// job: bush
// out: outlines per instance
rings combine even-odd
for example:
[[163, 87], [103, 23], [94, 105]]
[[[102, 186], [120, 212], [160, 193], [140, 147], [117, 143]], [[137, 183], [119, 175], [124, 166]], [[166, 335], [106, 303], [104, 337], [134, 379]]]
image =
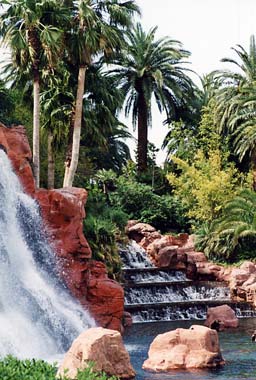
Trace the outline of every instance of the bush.
[[120, 257], [118, 253], [118, 248], [116, 242], [117, 227], [111, 220], [102, 218], [100, 215], [96, 217], [92, 215], [88, 215], [88, 216], [84, 221], [84, 233], [92, 250], [92, 258], [99, 261], [105, 263], [108, 271], [109, 276], [115, 279], [118, 279], [120, 274], [121, 268], [121, 261]]
[[7, 357], [0, 361], [0, 374], [1, 379], [8, 380], [26, 380], [30, 379], [37, 380], [55, 380], [57, 370], [56, 366], [48, 364], [42, 360], [19, 360], [11, 356], [7, 356]]
[[152, 224], [155, 228], [164, 232], [171, 230], [185, 230], [188, 226], [188, 219], [182, 215], [184, 215], [184, 211], [178, 199], [169, 195], [159, 195], [155, 194], [150, 186], [127, 179], [124, 175], [117, 179], [117, 189], [111, 193], [110, 198], [112, 207], [119, 208], [128, 215], [130, 219], [135, 219], [145, 223]]
[[202, 227], [196, 232], [196, 245], [199, 250], [203, 250], [210, 259], [231, 262], [237, 262], [244, 259], [251, 259], [255, 258], [256, 248], [255, 250], [256, 236], [256, 192], [244, 188], [236, 197], [226, 203], [223, 207], [222, 215], [212, 223]]
[[225, 163], [219, 150], [208, 152], [208, 157], [200, 150], [195, 157], [193, 164], [172, 156], [173, 161], [181, 172], [178, 176], [173, 173], [169, 173], [167, 177], [169, 181], [175, 188], [174, 193], [182, 203], [187, 210], [187, 216], [194, 219], [199, 222], [204, 223], [209, 223], [221, 215], [223, 206], [237, 194], [240, 189], [241, 182], [243, 179], [239, 172], [235, 168], [233, 164]]
[[[56, 380], [57, 367], [42, 360], [37, 360], [33, 359], [29, 360], [20, 360], [11, 356], [8, 356], [0, 361], [0, 376], [1, 380]], [[89, 363], [88, 367], [86, 369], [78, 371], [77, 380], [118, 380], [118, 378], [114, 376], [109, 377], [106, 373], [103, 372], [99, 373], [93, 372], [93, 363]], [[57, 378], [57, 379], [64, 380], [70, 380], [67, 376]]]

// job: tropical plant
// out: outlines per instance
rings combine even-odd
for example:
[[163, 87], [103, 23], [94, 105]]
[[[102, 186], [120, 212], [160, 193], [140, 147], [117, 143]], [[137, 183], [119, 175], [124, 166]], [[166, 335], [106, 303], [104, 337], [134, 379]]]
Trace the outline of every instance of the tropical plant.
[[209, 223], [219, 216], [220, 216], [222, 208], [227, 201], [232, 199], [239, 189], [240, 184], [243, 177], [239, 175], [238, 171], [231, 162], [231, 164], [225, 162], [219, 150], [208, 152], [208, 158], [202, 151], [198, 151], [192, 163], [180, 159], [174, 156], [171, 159], [178, 169], [179, 173], [175, 175], [172, 171], [167, 175], [167, 179], [174, 188], [173, 192], [182, 203], [187, 211], [187, 216], [194, 219], [194, 223], [201, 222], [207, 222]]
[[40, 178], [40, 156], [39, 152], [40, 120], [40, 100], [39, 102], [40, 87], [41, 71], [44, 66], [52, 67], [56, 59], [59, 55], [62, 44], [61, 43], [62, 31], [54, 25], [54, 22], [65, 15], [65, 8], [61, 7], [61, 3], [50, 0], [30, 1], [32, 0], [5, 0], [1, 3], [6, 5], [7, 9], [1, 14], [0, 21], [0, 34], [2, 38], [2, 43], [11, 49], [12, 64], [17, 67], [22, 71], [29, 72], [33, 80], [33, 94], [34, 98], [33, 117], [33, 162], [36, 185], [39, 186]]
[[220, 87], [216, 94], [216, 118], [219, 124], [222, 134], [230, 134], [234, 152], [238, 157], [240, 162], [246, 158], [250, 161], [251, 168], [254, 173], [253, 187], [256, 191], [256, 46], [254, 36], [251, 36], [249, 50], [248, 52], [240, 45], [233, 49], [238, 56], [238, 60], [225, 58], [222, 61], [233, 64], [238, 70], [234, 72], [228, 71], [216, 72], [220, 85]]
[[135, 219], [145, 223], [152, 224], [155, 228], [164, 232], [172, 230], [185, 230], [188, 226], [188, 220], [184, 215], [184, 210], [178, 199], [169, 195], [158, 195], [153, 191], [151, 186], [136, 182], [136, 180], [132, 178], [128, 178], [125, 174], [117, 178], [115, 182], [115, 189], [109, 195], [110, 201], [110, 205], [114, 208], [120, 209], [128, 215], [130, 219]]
[[115, 87], [112, 77], [105, 74], [100, 63], [92, 65], [87, 71], [86, 86], [87, 91], [83, 103], [83, 125], [87, 128], [82, 128], [81, 141], [81, 147], [86, 147], [88, 150], [88, 156], [97, 169], [112, 169], [120, 173], [122, 168], [130, 158], [130, 151], [124, 140], [131, 137], [127, 127], [119, 121], [117, 116], [122, 106], [122, 93]]
[[128, 220], [128, 215], [119, 208], [117, 207], [111, 207], [109, 203], [106, 200], [107, 194], [104, 190], [108, 181], [112, 180], [111, 170], [108, 176], [105, 172], [100, 172], [95, 182], [91, 187], [89, 191], [89, 195], [87, 203], [87, 217], [84, 222], [84, 232], [87, 239], [92, 250], [92, 257], [97, 260], [104, 262], [107, 265], [108, 273], [112, 278], [119, 278], [121, 267], [121, 260], [118, 253], [117, 238], [120, 238], [124, 234], [124, 230]]
[[82, 117], [83, 102], [86, 73], [92, 63], [93, 57], [101, 53], [110, 54], [114, 48], [119, 48], [124, 43], [123, 32], [131, 25], [133, 13], [138, 12], [138, 8], [134, 1], [105, 0], [101, 1], [91, 0], [80, 0], [73, 3], [73, 27], [69, 34], [67, 32], [67, 46], [69, 47], [70, 57], [75, 61], [79, 68], [77, 86], [76, 102], [74, 118], [74, 123], [71, 158], [67, 156], [64, 182], [64, 186], [72, 186], [78, 163], [80, 142]]
[[194, 92], [187, 105], [186, 109], [181, 109], [178, 121], [172, 121], [169, 125], [169, 130], [163, 142], [162, 148], [167, 148], [167, 162], [172, 155], [191, 162], [193, 161], [194, 156], [198, 150], [203, 150], [206, 155], [209, 150], [222, 149], [219, 142], [221, 141], [223, 145], [217, 126], [217, 124], [214, 118], [214, 113], [216, 105], [214, 98], [215, 93], [219, 86], [214, 73], [211, 73], [200, 78], [202, 89], [194, 86]]
[[3, 82], [4, 81], [0, 81], [0, 121], [4, 123], [9, 123], [10, 121], [10, 115], [12, 110], [14, 106], [14, 99], [12, 95], [10, 90], [7, 89]]
[[70, 75], [64, 68], [54, 71], [55, 76], [49, 74], [45, 84], [46, 90], [41, 93], [40, 98], [42, 113], [42, 130], [47, 137], [48, 163], [47, 188], [54, 188], [55, 180], [55, 161], [56, 153], [62, 151], [68, 136], [68, 126], [72, 117], [73, 105], [74, 98], [73, 93], [68, 89]]
[[199, 249], [203, 249], [209, 257], [222, 260], [235, 261], [242, 259], [255, 258], [256, 250], [255, 251], [256, 233], [256, 193], [248, 189], [244, 189], [232, 199], [223, 206], [222, 216], [209, 226], [206, 234], [201, 229], [197, 233], [197, 244]]
[[[56, 377], [57, 368], [54, 364], [50, 364], [42, 360], [29, 359], [25, 360], [20, 360], [11, 356], [8, 356], [0, 360], [0, 367], [1, 379], [6, 380], [26, 380], [30, 379], [37, 380], [70, 380], [70, 378], [66, 375]], [[76, 380], [118, 380], [117, 376], [111, 376], [107, 375], [104, 371], [100, 372], [95, 372], [93, 362], [89, 362], [87, 367], [82, 370], [78, 370]]]
[[144, 32], [141, 25], [137, 24], [132, 30], [127, 33], [127, 47], [119, 53], [114, 61], [116, 66], [110, 73], [115, 75], [117, 83], [122, 90], [125, 96], [125, 113], [127, 117], [131, 112], [134, 129], [137, 123], [138, 138], [138, 172], [146, 171], [147, 165], [148, 127], [151, 122], [151, 103], [153, 94], [160, 112], [165, 111], [168, 121], [177, 118], [178, 110], [185, 107], [187, 101], [192, 89], [192, 83], [182, 66], [182, 59], [189, 57], [189, 52], [184, 50], [180, 42], [169, 38], [163, 38], [156, 40], [156, 34], [157, 28], [150, 29], [148, 33]]

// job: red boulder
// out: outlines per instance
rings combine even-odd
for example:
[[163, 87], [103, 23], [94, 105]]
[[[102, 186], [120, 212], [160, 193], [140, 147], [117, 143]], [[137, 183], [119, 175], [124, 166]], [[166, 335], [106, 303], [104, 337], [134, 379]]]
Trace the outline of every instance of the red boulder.
[[237, 328], [239, 323], [234, 311], [230, 306], [226, 305], [222, 305], [220, 306], [208, 308], [207, 313], [207, 318], [205, 322], [205, 326], [210, 327], [212, 327], [214, 323], [218, 322], [219, 326], [218, 330], [222, 330], [226, 328]]

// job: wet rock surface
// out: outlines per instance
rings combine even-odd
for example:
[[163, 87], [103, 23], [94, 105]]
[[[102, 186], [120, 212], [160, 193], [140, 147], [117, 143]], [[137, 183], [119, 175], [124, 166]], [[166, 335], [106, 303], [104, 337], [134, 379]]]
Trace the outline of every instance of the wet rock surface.
[[234, 311], [230, 306], [226, 305], [223, 305], [219, 306], [208, 308], [207, 313], [207, 318], [204, 325], [210, 328], [213, 328], [218, 331], [222, 331], [226, 328], [234, 328], [238, 327], [239, 323], [238, 319], [236, 316]]

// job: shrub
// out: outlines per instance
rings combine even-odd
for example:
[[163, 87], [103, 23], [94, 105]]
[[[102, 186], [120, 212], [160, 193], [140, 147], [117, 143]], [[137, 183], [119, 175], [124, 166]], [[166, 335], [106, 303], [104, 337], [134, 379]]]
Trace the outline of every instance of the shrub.
[[164, 232], [175, 229], [186, 229], [188, 225], [188, 219], [184, 215], [181, 204], [176, 197], [173, 197], [169, 195], [159, 195], [155, 194], [151, 187], [142, 183], [135, 182], [134, 180], [129, 179], [125, 176], [120, 176], [117, 181], [117, 188], [110, 196], [112, 207], [119, 208], [123, 210], [131, 219], [135, 219], [147, 223], [152, 224], [155, 228]]
[[241, 177], [238, 172], [232, 164], [223, 164], [220, 152], [218, 150], [209, 152], [208, 159], [202, 151], [199, 150], [192, 165], [183, 160], [173, 157], [172, 159], [181, 172], [178, 176], [170, 172], [167, 176], [168, 180], [174, 187], [174, 193], [182, 203], [187, 210], [187, 216], [201, 222], [210, 222], [221, 215], [222, 209], [226, 202], [232, 199], [240, 189]]
[[[57, 367], [42, 360], [37, 360], [33, 359], [29, 360], [20, 360], [11, 356], [8, 356], [0, 361], [0, 376], [1, 380], [56, 380]], [[114, 376], [109, 377], [106, 373], [102, 372], [93, 372], [93, 363], [89, 363], [88, 367], [83, 370], [79, 370], [77, 376], [77, 380], [118, 380], [118, 378]], [[62, 380], [71, 380], [66, 376], [62, 377], [58, 377], [57, 379]]]
[[55, 380], [56, 373], [57, 369], [54, 365], [49, 364], [41, 360], [19, 360], [11, 356], [7, 356], [7, 357], [0, 361], [0, 374], [1, 379], [8, 380], [26, 380], [30, 379], [37, 380]]
[[256, 248], [255, 250], [256, 236], [256, 192], [247, 189], [242, 191], [235, 197], [224, 205], [223, 209], [222, 216], [209, 225], [203, 227], [196, 232], [197, 238], [197, 248], [203, 250], [209, 258], [214, 259], [231, 262], [236, 262], [242, 259], [250, 259], [255, 258]]
[[109, 274], [113, 278], [118, 279], [121, 269], [121, 260], [118, 253], [118, 249], [115, 238], [117, 232], [117, 228], [115, 224], [111, 222], [111, 220], [102, 218], [100, 215], [97, 217], [92, 215], [88, 215], [88, 217], [84, 221], [84, 233], [92, 250], [92, 258], [105, 263]]

